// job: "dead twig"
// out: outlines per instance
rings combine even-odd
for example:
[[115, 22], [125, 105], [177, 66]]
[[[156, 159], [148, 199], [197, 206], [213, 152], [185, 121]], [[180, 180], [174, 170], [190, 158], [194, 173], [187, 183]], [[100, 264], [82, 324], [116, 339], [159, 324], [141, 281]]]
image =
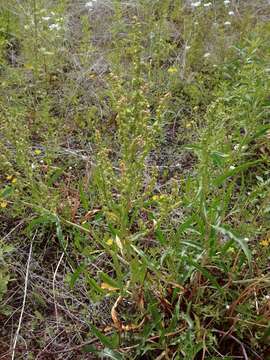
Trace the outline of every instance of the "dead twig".
[[54, 306], [55, 310], [55, 315], [57, 327], [58, 329], [58, 313], [56, 297], [55, 284], [57, 273], [60, 265], [65, 254], [65, 252], [63, 252], [61, 256], [59, 261], [58, 262], [55, 270], [53, 276], [53, 280], [52, 284], [53, 290]]
[[227, 333], [228, 332], [220, 331], [222, 330], [213, 329], [212, 331], [217, 333], [221, 335], [222, 335], [222, 337], [221, 341], [226, 337], [227, 337], [233, 340], [238, 344], [240, 345], [244, 359], [247, 360], [248, 360], [248, 356], [244, 346], [242, 342], [232, 335]]
[[20, 331], [22, 320], [24, 312], [27, 295], [28, 282], [29, 276], [29, 272], [32, 254], [32, 252], [33, 242], [36, 236], [37, 232], [38, 231], [36, 231], [32, 239], [30, 246], [28, 258], [27, 263], [25, 279], [24, 293], [23, 302], [20, 315], [19, 321], [15, 336], [12, 348], [12, 353], [11, 360], [14, 360], [15, 358], [16, 347]]
[[62, 333], [66, 330], [63, 330], [57, 334], [43, 349], [39, 352], [35, 359], [36, 360], [38, 360], [40, 357], [53, 342], [62, 334], [64, 334]]

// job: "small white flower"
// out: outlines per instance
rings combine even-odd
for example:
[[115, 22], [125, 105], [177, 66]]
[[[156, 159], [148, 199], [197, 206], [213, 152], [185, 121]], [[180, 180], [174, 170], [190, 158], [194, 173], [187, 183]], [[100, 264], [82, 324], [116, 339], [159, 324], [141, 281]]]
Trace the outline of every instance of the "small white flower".
[[31, 165], [32, 170], [33, 170], [37, 167], [36, 166], [33, 162]]
[[204, 58], [208, 58], [211, 54], [208, 52], [203, 55]]
[[230, 308], [230, 306], [228, 305], [226, 305], [226, 309], [229, 310]]
[[57, 24], [53, 24], [49, 25], [49, 29], [52, 30], [57, 30], [57, 31], [61, 29], [61, 26], [60, 25], [56, 23]]
[[235, 151], [239, 150], [239, 146], [241, 145], [237, 144], [234, 146], [234, 150], [237, 150]]
[[93, 6], [93, 1], [88, 1], [85, 5], [86, 8], [91, 9]]
[[195, 8], [201, 5], [201, 1], [198, 1], [194, 3], [191, 3], [191, 7], [194, 7]]
[[213, 4], [210, 2], [206, 3], [204, 5], [205, 9], [206, 8], [211, 6]]
[[234, 16], [235, 15], [234, 11], [229, 11], [228, 15], [230, 16]]
[[225, 6], [230, 4], [230, 0], [224, 0], [224, 4]]
[[43, 19], [41, 20], [48, 21], [52, 18], [49, 16], [45, 16], [41, 18]]
[[29, 25], [25, 25], [24, 28], [26, 30], [27, 30], [31, 27]]
[[270, 295], [266, 295], [265, 298], [266, 300], [270, 300]]
[[245, 237], [244, 240], [245, 242], [249, 242], [249, 238]]
[[236, 167], [232, 165], [228, 168], [231, 170], [234, 170], [235, 168]]
[[185, 48], [185, 50], [189, 50], [191, 47], [192, 46], [186, 45]]
[[224, 23], [225, 26], [230, 26], [231, 24], [231, 22], [229, 21], [227, 21], [225, 22]]

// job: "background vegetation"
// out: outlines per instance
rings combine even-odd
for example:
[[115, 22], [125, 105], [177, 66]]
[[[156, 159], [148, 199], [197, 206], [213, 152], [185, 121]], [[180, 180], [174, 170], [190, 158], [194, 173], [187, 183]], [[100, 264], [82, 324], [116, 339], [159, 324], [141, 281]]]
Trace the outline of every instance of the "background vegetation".
[[182, 0], [93, 1], [45, 0], [1, 1], [0, 8], [0, 286], [0, 359], [7, 359], [233, 359], [270, 359], [270, 278], [269, 274], [270, 224], [270, 144], [269, 106], [270, 102], [270, 6], [267, 0], [186, 1]]

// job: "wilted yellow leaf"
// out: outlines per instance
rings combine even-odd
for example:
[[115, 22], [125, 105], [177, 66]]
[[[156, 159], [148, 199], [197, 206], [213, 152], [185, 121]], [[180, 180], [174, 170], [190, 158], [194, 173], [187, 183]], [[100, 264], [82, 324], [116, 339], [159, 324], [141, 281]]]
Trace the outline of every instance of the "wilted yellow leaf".
[[105, 290], [112, 291], [116, 291], [120, 289], [115, 287], [114, 287], [108, 284], [103, 282], [102, 284], [101, 282], [101, 288]]
[[116, 235], [115, 240], [116, 244], [120, 250], [122, 255], [123, 255], [123, 245], [119, 237]]

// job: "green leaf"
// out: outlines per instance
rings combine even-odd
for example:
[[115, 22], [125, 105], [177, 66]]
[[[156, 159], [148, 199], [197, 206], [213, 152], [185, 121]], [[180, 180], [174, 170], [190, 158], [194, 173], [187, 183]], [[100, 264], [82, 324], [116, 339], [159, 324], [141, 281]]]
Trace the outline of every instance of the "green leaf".
[[84, 190], [84, 187], [82, 181], [80, 181], [79, 184], [79, 190], [80, 200], [83, 207], [86, 211], [89, 210], [89, 200]]
[[55, 221], [54, 215], [53, 217], [52, 214], [48, 213], [46, 214], [44, 214], [32, 220], [28, 225], [27, 230], [30, 231], [34, 229], [39, 225], [42, 225], [53, 224]]
[[237, 167], [231, 170], [227, 171], [223, 174], [215, 179], [213, 183], [214, 183], [215, 186], [219, 186], [223, 184], [225, 180], [251, 167], [252, 166], [261, 162], [261, 160], [255, 160], [257, 161], [248, 162]]
[[181, 241], [181, 245], [185, 245], [189, 247], [192, 247], [199, 250], [202, 250], [202, 246], [198, 243], [187, 240], [183, 240], [185, 241]]
[[133, 283], [137, 283], [142, 284], [145, 278], [147, 267], [144, 263], [142, 263], [137, 259], [133, 259], [130, 264], [131, 270], [131, 279]]
[[155, 235], [159, 242], [163, 245], [167, 244], [166, 243], [166, 239], [162, 231], [158, 228], [157, 228], [155, 232]]
[[77, 267], [77, 268], [71, 276], [70, 280], [70, 284], [71, 288], [74, 288], [74, 286], [81, 273], [85, 270], [86, 266], [85, 264], [81, 264], [81, 265]]
[[121, 353], [115, 351], [108, 348], [105, 348], [104, 350], [100, 352], [100, 356], [101, 355], [105, 357], [107, 357], [114, 360], [123, 360], [124, 358]]
[[13, 187], [7, 186], [0, 192], [0, 198], [5, 198], [12, 194], [12, 193], [14, 189], [12, 188]]
[[110, 277], [110, 276], [103, 272], [100, 272], [100, 277], [102, 281], [106, 283], [115, 288], [122, 288], [122, 283]]
[[214, 165], [218, 166], [220, 167], [224, 165], [225, 161], [226, 157], [227, 159], [229, 155], [227, 154], [222, 153], [217, 151], [215, 151], [210, 154], [210, 155], [213, 161]]
[[193, 329], [194, 327], [194, 323], [189, 314], [188, 313], [186, 314], [182, 314], [182, 318], [186, 321], [190, 329]]
[[193, 225], [195, 221], [195, 216], [193, 215], [191, 216], [177, 228], [177, 235], [179, 235], [183, 233]]
[[227, 236], [231, 239], [238, 243], [242, 249], [247, 258], [250, 269], [251, 269], [251, 266], [252, 256], [247, 244], [246, 240], [242, 238], [237, 237], [232, 231], [223, 227], [219, 226], [212, 225], [212, 227], [218, 231], [222, 234]]
[[56, 233], [58, 238], [62, 245], [63, 245], [64, 238], [63, 235], [61, 224], [59, 219], [56, 215], [54, 218], [55, 218], [54, 223], [55, 221], [56, 229]]
[[264, 135], [270, 130], [270, 126], [268, 125], [264, 125], [257, 128], [260, 130], [258, 130], [251, 136], [250, 141], [251, 141], [260, 137]]
[[221, 286], [218, 284], [217, 280], [214, 275], [213, 275], [206, 269], [199, 264], [189, 258], [187, 261], [194, 267], [202, 273], [204, 277], [208, 279], [223, 295], [223, 290]]
[[263, 340], [266, 341], [269, 339], [270, 339], [270, 324], [266, 329], [263, 335]]
[[132, 243], [131, 248], [141, 257], [141, 261], [150, 269], [156, 273], [156, 274], [160, 272], [159, 271], [157, 265], [153, 263], [147, 255], [140, 249], [134, 245]]
[[100, 352], [93, 346], [91, 345], [86, 345], [82, 348], [83, 352], [89, 353], [93, 353], [99, 355]]
[[48, 187], [51, 187], [55, 182], [60, 177], [64, 171], [65, 170], [61, 168], [57, 168], [51, 175], [48, 180], [47, 183]]
[[111, 349], [114, 347], [114, 343], [110, 338], [106, 336], [95, 327], [94, 325], [90, 324], [89, 325], [91, 329], [92, 334], [96, 336], [105, 347]]
[[104, 291], [103, 290], [93, 278], [89, 277], [87, 277], [87, 281], [89, 286], [95, 291], [96, 291], [96, 293], [100, 294], [104, 294]]

